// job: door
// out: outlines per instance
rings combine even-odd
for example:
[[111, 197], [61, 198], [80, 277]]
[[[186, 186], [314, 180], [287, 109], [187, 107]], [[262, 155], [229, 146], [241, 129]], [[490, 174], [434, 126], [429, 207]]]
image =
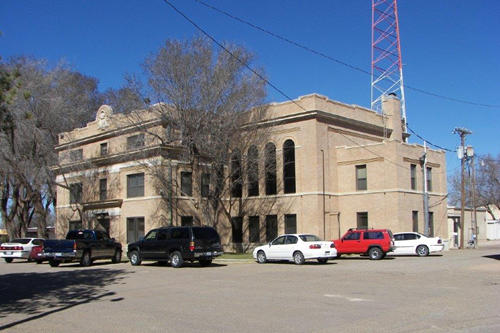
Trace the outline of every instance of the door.
[[361, 245], [361, 232], [357, 231], [353, 231], [345, 235], [343, 239], [342, 240], [342, 252], [345, 253], [357, 253], [364, 252]]
[[285, 259], [285, 251], [284, 247], [286, 238], [286, 236], [280, 236], [271, 242], [270, 244], [266, 255], [268, 259], [273, 260], [278, 260]]
[[157, 240], [158, 230], [151, 230], [144, 238], [142, 245], [141, 253], [143, 258], [146, 259], [155, 259], [157, 258], [158, 248], [158, 242]]
[[292, 260], [294, 251], [297, 249], [298, 237], [291, 235], [287, 235], [286, 238], [285, 243], [282, 247], [283, 258], [284, 258], [288, 260]]
[[144, 231], [144, 217], [133, 217], [131, 218], [127, 218], [127, 243], [132, 243], [137, 241], [141, 239], [140, 238], [144, 236], [145, 232]]

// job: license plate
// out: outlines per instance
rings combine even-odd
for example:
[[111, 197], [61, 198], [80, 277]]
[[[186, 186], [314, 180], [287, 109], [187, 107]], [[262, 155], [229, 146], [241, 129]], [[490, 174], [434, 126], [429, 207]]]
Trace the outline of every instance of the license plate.
[[325, 251], [325, 254], [330, 254], [330, 251]]
[[212, 252], [205, 252], [204, 255], [209, 256], [213, 255], [212, 254]]
[[12, 252], [5, 252], [6, 255], [11, 255], [14, 253]]
[[62, 256], [62, 253], [55, 253], [55, 256]]

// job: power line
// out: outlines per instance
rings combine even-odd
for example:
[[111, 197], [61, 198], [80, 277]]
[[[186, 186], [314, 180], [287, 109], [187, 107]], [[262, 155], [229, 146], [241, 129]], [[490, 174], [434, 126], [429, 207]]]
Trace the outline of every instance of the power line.
[[[307, 110], [290, 97], [284, 92], [275, 85], [265, 78], [246, 63], [244, 62], [235, 55], [222, 44], [192, 20], [185, 14], [177, 8], [171, 3], [167, 0], [163, 1], [170, 6], [175, 11], [190, 23], [207, 37], [226, 52], [258, 77], [275, 90], [288, 100], [295, 104], [304, 111]], [[431, 143], [423, 138], [415, 132], [409, 128], [408, 129], [414, 134], [421, 139], [427, 142], [431, 145], [444, 150], [452, 152], [454, 151], [448, 149]], [[366, 149], [372, 153], [380, 157], [381, 156], [377, 154], [362, 146], [349, 138], [348, 139], [356, 144], [361, 147]], [[365, 72], [364, 70], [348, 65], [354, 69], [359, 70]], [[195, 0], [209, 7], [212, 7], [204, 3], [201, 1]], [[395, 162], [389, 161], [390, 162], [403, 168]], [[297, 46], [301, 47], [299, 43]], [[317, 54], [323, 55], [319, 53]]]
[[[371, 72], [365, 70], [359, 67], [352, 65], [341, 60], [337, 59], [322, 52], [318, 51], [285, 37], [240, 18], [223, 10], [208, 4], [200, 0], [194, 0], [204, 6], [222, 14], [230, 18], [274, 37], [295, 46], [317, 55], [351, 69], [371, 76]], [[459, 103], [483, 107], [490, 108], [500, 108], [500, 105], [479, 103], [475, 102], [439, 94], [419, 88], [404, 84], [404, 87], [417, 92], [431, 96]]]
[[174, 6], [174, 5], [167, 0], [163, 1], [168, 5], [175, 11], [190, 23], [197, 29], [221, 48], [237, 61], [244, 66], [263, 81], [284, 97], [305, 111], [307, 110], [299, 104], [290, 97], [280, 89], [265, 78], [262, 75], [252, 68], [245, 62], [235, 55], [221, 43], [213, 37], [207, 32], [198, 25], [185, 14]]
[[416, 136], [422, 140], [426, 142], [432, 146], [436, 147], [436, 148], [444, 150], [448, 152], [456, 152], [456, 150], [452, 150], [438, 145], [434, 144], [428, 140], [424, 138], [411, 129], [408, 125], [408, 122], [406, 125], [408, 130]]

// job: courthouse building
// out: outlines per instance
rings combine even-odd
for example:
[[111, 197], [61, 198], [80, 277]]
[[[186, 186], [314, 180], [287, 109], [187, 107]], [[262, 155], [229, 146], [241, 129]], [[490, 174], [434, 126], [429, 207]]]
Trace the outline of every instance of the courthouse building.
[[[423, 178], [426, 173], [429, 202], [430, 234], [447, 239], [448, 233], [446, 194], [446, 174], [445, 155], [443, 151], [427, 149], [427, 167], [422, 171], [421, 159], [424, 153], [424, 146], [405, 143], [400, 113], [400, 101], [395, 95], [386, 96], [382, 104], [383, 114], [359, 106], [344, 104], [316, 94], [310, 94], [291, 101], [270, 104], [266, 113], [268, 119], [258, 120], [269, 129], [268, 141], [258, 143], [242, 155], [258, 156], [259, 182], [254, 184], [243, 183], [241, 191], [243, 199], [253, 203], [254, 208], [266, 206], [265, 210], [250, 210], [243, 216], [220, 217], [216, 227], [221, 235], [225, 250], [244, 249], [269, 241], [278, 234], [287, 232], [312, 233], [326, 239], [337, 239], [350, 228], [390, 228], [393, 232], [408, 231], [424, 232]], [[204, 225], [196, 213], [204, 197], [203, 190], [211, 185], [206, 183], [197, 188], [191, 178], [200, 177], [179, 156], [179, 147], [162, 145], [152, 136], [143, 133], [122, 114], [114, 114], [109, 106], [101, 106], [95, 119], [83, 128], [60, 134], [56, 149], [59, 154], [59, 164], [56, 168], [58, 184], [56, 233], [61, 238], [71, 228], [102, 228], [124, 245], [136, 240], [152, 228], [164, 225]], [[176, 207], [165, 207], [165, 193], [156, 187], [148, 168], [155, 163], [168, 162], [170, 176], [180, 184], [169, 195], [169, 200], [176, 200]], [[160, 121], [150, 116], [143, 116], [143, 125], [161, 134]], [[275, 167], [275, 173], [264, 172], [269, 159]], [[249, 164], [241, 163], [243, 173], [251, 171], [244, 168]], [[147, 109], [136, 113], [149, 114]]]

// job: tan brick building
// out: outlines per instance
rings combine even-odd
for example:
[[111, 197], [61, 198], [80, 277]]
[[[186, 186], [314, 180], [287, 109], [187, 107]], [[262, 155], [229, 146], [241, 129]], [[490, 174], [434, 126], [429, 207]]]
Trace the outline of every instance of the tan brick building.
[[[394, 96], [387, 96], [383, 103], [383, 115], [362, 107], [340, 103], [313, 93], [288, 102], [271, 104], [263, 121], [270, 130], [269, 141], [255, 145], [259, 158], [259, 168], [261, 175], [268, 157], [276, 160], [275, 191], [268, 186], [274, 184], [262, 174], [251, 196], [247, 184], [243, 184], [242, 195], [256, 211], [243, 216], [234, 216], [233, 221], [222, 218], [216, 226], [228, 251], [241, 243], [245, 249], [283, 232], [306, 232], [330, 239], [337, 238], [351, 227], [389, 228], [393, 231], [424, 231], [423, 200], [423, 175], [420, 159], [424, 152], [423, 146], [403, 142], [399, 100]], [[171, 193], [177, 200], [176, 208], [165, 207], [162, 200], [165, 194], [158, 191], [148, 172], [148, 165], [168, 161], [172, 175], [180, 184], [192, 186], [187, 177], [199, 177], [195, 171], [186, 169], [185, 161], [176, 159], [177, 146], [162, 147], [152, 136], [142, 134], [120, 114], [113, 115], [111, 108], [104, 106], [98, 110], [96, 121], [88, 123], [86, 127], [61, 134], [57, 149], [60, 157], [57, 180], [62, 186], [58, 188], [56, 229], [59, 237], [63, 236], [69, 228], [84, 227], [99, 227], [107, 229], [111, 236], [125, 244], [136, 239], [152, 228], [158, 225], [204, 224], [188, 214], [198, 209], [203, 197], [199, 188], [191, 187], [181, 193], [180, 188]], [[446, 238], [448, 234], [446, 195], [445, 152], [427, 149], [427, 167], [431, 233]], [[137, 111], [143, 113], [144, 123], [154, 130], [155, 126], [159, 127], [158, 121], [146, 111]], [[265, 210], [257, 210], [271, 200], [271, 204]]]

